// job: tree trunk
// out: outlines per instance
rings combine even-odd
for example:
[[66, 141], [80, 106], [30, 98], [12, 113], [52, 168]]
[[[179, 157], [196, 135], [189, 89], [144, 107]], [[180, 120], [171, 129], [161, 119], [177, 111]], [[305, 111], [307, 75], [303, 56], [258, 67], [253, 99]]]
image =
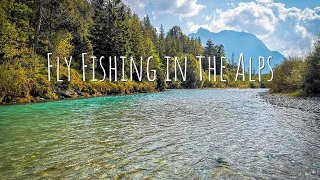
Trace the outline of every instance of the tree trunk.
[[35, 34], [34, 47], [34, 54], [36, 54], [37, 50], [38, 43], [39, 39], [40, 30], [41, 26], [41, 17], [42, 19], [41, 10], [41, 0], [37, 0], [36, 2], [37, 12], [37, 17], [36, 30]]

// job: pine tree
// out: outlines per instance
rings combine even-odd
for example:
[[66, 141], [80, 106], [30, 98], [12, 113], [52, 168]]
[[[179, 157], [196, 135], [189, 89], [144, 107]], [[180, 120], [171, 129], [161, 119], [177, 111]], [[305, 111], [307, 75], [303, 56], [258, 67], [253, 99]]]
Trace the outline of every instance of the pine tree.
[[151, 40], [156, 47], [158, 43], [157, 40], [157, 34], [156, 30], [152, 25], [150, 21], [150, 19], [148, 15], [144, 17], [143, 22], [143, 32], [145, 37], [151, 39]]
[[231, 69], [235, 69], [237, 66], [235, 62], [235, 56], [233, 51], [230, 61], [228, 63], [228, 68]]
[[159, 38], [158, 42], [159, 40], [158, 45], [158, 49], [159, 57], [162, 59], [164, 59], [165, 53], [165, 34], [164, 29], [162, 24], [161, 23], [160, 30]]
[[[202, 63], [202, 67], [206, 72], [209, 68], [209, 56], [211, 59], [211, 65], [213, 66], [214, 55], [215, 57], [217, 53], [217, 52], [213, 43], [211, 39], [209, 39], [206, 44], [206, 47], [204, 49], [204, 54], [205, 58], [204, 58]], [[216, 65], [218, 61], [217, 58], [216, 56], [216, 58]], [[217, 67], [219, 66], [215, 66]], [[219, 68], [215, 68], [217, 69]]]
[[[214, 47], [216, 52], [216, 63], [217, 75], [220, 75], [221, 73], [221, 57], [225, 57], [225, 54], [224, 47], [221, 43], [220, 45], [217, 45]], [[224, 59], [223, 62], [222, 62], [225, 67], [226, 65], [226, 59]]]

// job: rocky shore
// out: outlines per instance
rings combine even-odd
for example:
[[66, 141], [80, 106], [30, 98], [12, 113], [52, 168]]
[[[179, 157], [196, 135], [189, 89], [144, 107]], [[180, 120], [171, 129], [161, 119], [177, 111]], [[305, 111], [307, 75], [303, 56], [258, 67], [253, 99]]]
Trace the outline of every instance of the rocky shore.
[[267, 92], [265, 92], [260, 94], [260, 96], [266, 101], [274, 105], [276, 105], [282, 107], [293, 108], [314, 113], [316, 113], [320, 114], [320, 97], [290, 97], [286, 95], [275, 94], [271, 94]]

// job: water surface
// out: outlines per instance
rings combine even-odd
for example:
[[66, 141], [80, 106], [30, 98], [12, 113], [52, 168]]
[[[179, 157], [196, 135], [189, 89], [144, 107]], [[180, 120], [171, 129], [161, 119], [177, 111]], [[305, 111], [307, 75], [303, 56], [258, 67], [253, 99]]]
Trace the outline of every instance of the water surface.
[[320, 179], [320, 137], [319, 114], [302, 111], [297, 109], [276, 107], [262, 100], [258, 94], [267, 90], [233, 89], [214, 90], [171, 90], [161, 93], [143, 94], [127, 96], [116, 96], [21, 105], [0, 106], [0, 179], [18, 178], [22, 179], [65, 178], [71, 179], [100, 178], [106, 179], [117, 178], [142, 179], [146, 178], [157, 179], [209, 179], [213, 178], [222, 179]]

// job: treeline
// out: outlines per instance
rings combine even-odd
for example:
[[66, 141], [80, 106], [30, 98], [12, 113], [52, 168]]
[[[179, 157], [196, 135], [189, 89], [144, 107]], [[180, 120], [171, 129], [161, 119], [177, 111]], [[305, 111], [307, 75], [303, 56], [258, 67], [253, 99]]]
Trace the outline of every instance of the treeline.
[[[209, 81], [207, 70], [207, 58], [203, 63], [203, 82], [199, 77], [200, 65], [195, 56], [202, 55], [207, 56], [214, 56], [218, 59], [225, 54], [223, 45], [214, 45], [210, 39], [204, 49], [201, 45], [201, 40], [187, 37], [177, 25], [165, 32], [162, 25], [159, 31], [151, 24], [149, 17], [145, 16], [142, 20], [119, 0], [93, 0], [89, 1], [81, 0], [2, 0], [0, 6], [0, 101], [4, 103], [15, 102], [26, 102], [71, 97], [80, 97], [97, 96], [109, 94], [126, 94], [138, 92], [146, 92], [161, 91], [167, 88], [192, 88], [215, 87], [257, 87], [266, 86], [260, 83], [234, 82], [235, 67], [233, 59], [225, 62], [227, 68], [223, 75], [228, 83]], [[154, 56], [150, 69], [157, 69], [157, 80], [149, 83], [145, 77], [141, 82], [136, 81], [130, 82], [118, 82], [106, 81], [102, 82], [82, 81], [82, 60], [81, 53], [98, 56], [124, 56], [136, 58]], [[178, 56], [181, 60], [188, 56], [187, 82], [181, 81], [165, 82], [165, 61], [164, 56]], [[71, 82], [68, 82], [68, 69], [64, 66], [60, 67], [60, 76], [65, 82], [57, 82], [55, 78], [57, 65], [53, 64], [51, 81], [48, 81], [47, 72], [47, 52], [53, 53], [52, 59], [61, 58], [64, 64], [63, 57], [73, 57], [71, 73]], [[174, 61], [170, 63], [170, 78], [174, 78]], [[103, 70], [98, 68], [96, 72], [97, 77], [101, 76]], [[130, 70], [126, 64], [125, 75], [129, 77]], [[121, 70], [122, 62], [118, 60], [117, 67]], [[86, 71], [87, 75], [92, 77], [92, 71]], [[88, 57], [87, 64], [93, 64]], [[219, 80], [220, 72], [216, 72]], [[220, 67], [219, 60], [216, 67]], [[104, 66], [108, 68], [108, 62]]]
[[313, 49], [306, 58], [302, 58], [292, 57], [285, 59], [284, 62], [275, 68], [275, 75], [274, 79], [270, 85], [270, 91], [274, 93], [283, 93], [288, 94], [294, 96], [319, 96], [320, 92], [320, 35], [319, 35], [315, 44], [314, 45]]

